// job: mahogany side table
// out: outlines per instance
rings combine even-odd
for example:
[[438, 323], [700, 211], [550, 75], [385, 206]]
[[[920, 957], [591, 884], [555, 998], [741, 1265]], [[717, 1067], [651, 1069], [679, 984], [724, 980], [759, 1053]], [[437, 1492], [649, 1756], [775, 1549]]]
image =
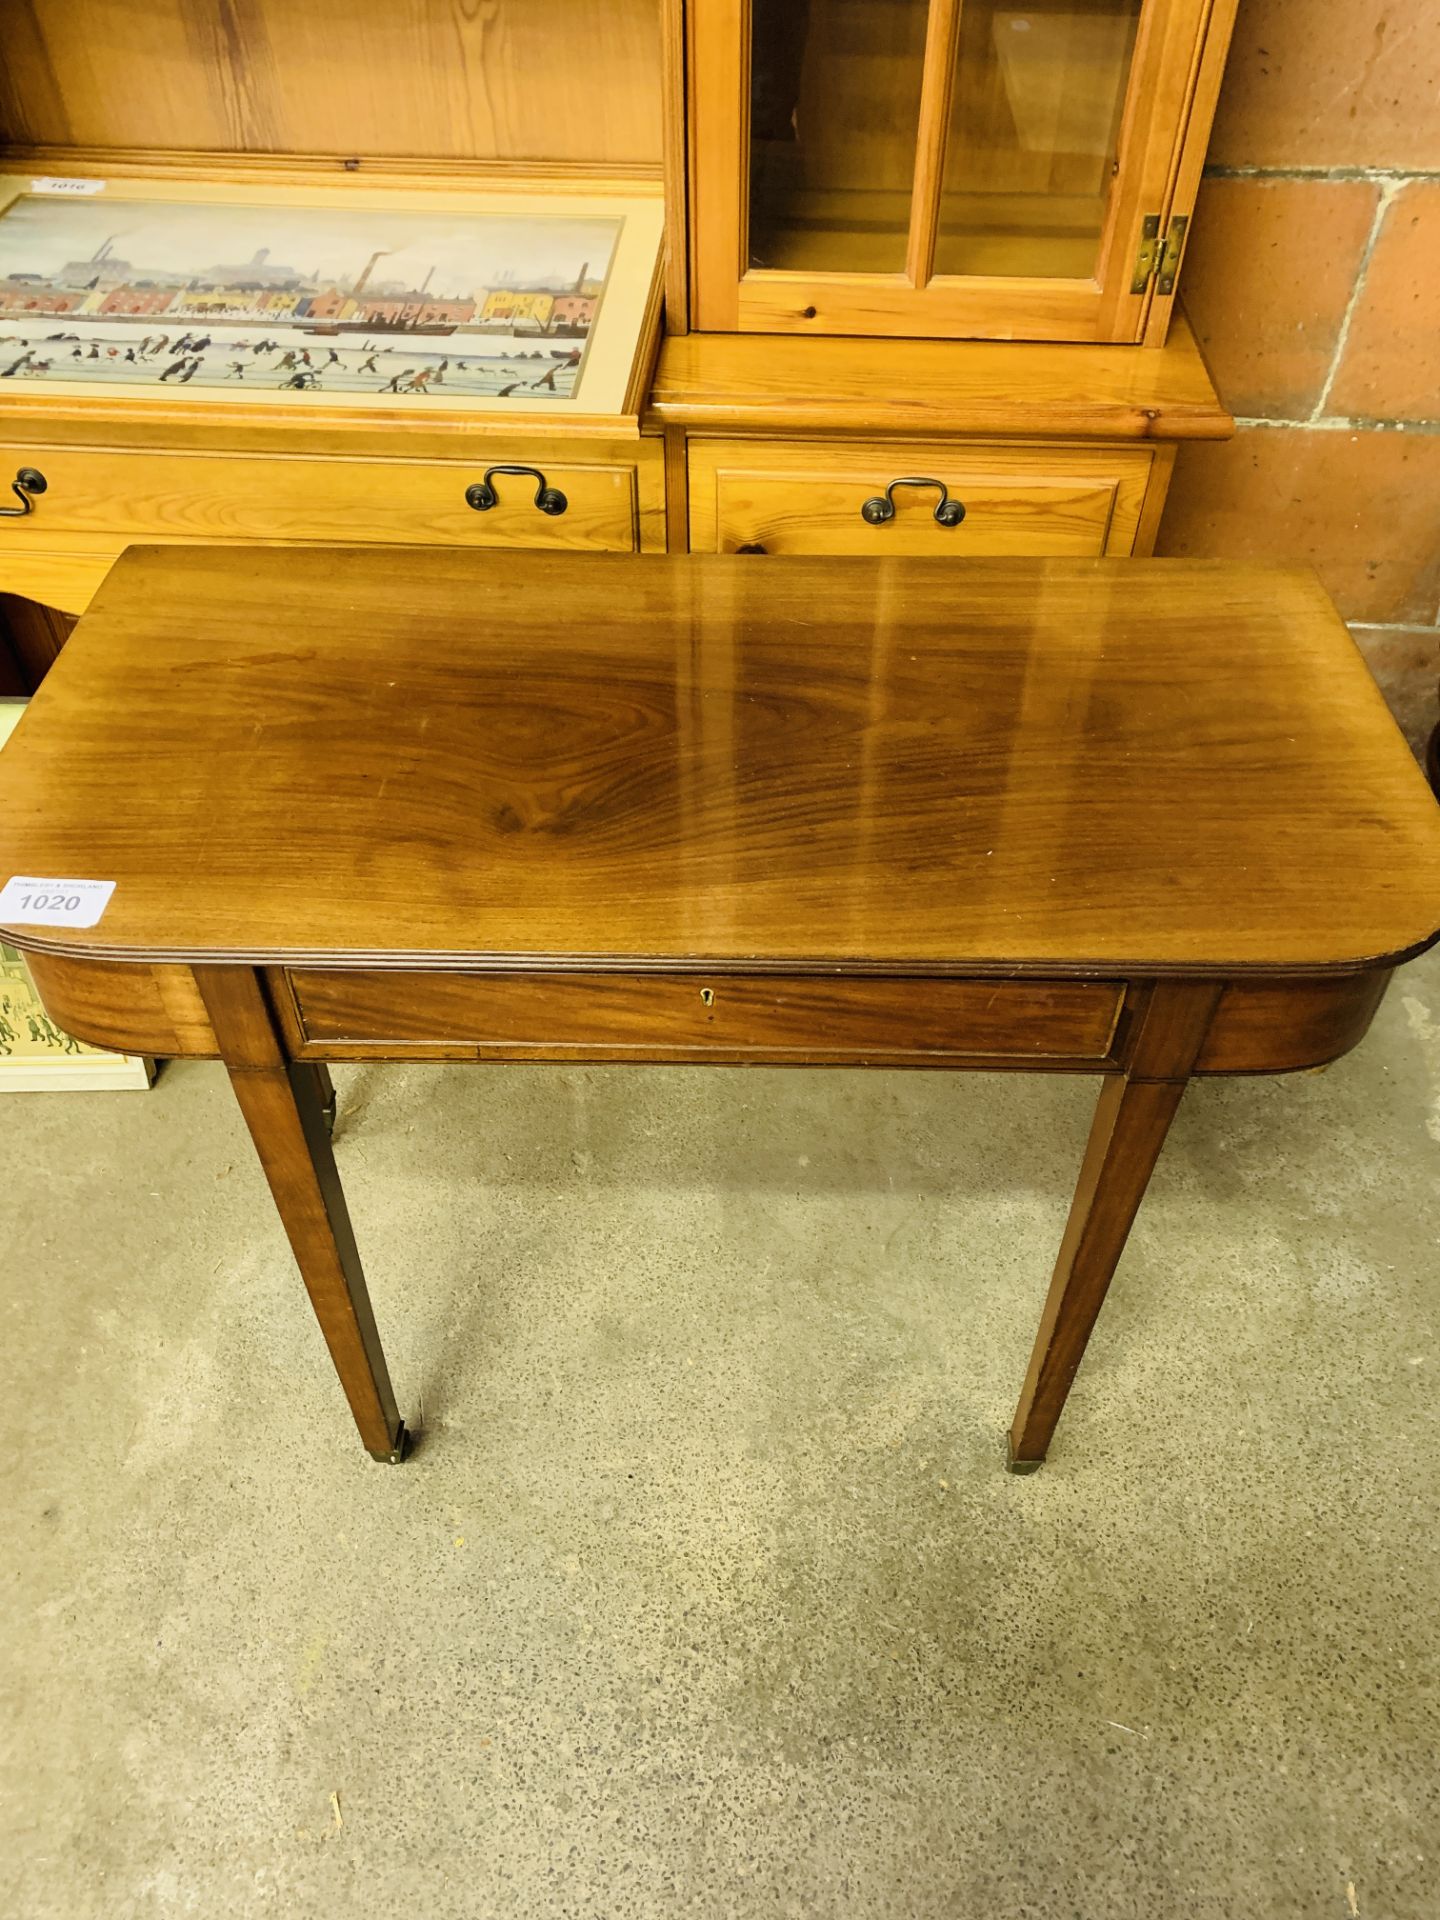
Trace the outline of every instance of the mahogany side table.
[[[1099, 1105], [1008, 1446], [1016, 1470], [1040, 1465], [1167, 1130], [1190, 1076], [1287, 1071], [1332, 1061], [1363, 1036], [1394, 967], [1440, 931], [1440, 813], [1345, 629], [1310, 573], [1214, 563], [536, 555], [365, 549], [232, 550], [134, 547], [116, 565], [0, 759], [0, 930], [25, 949], [50, 1014], [82, 1039], [139, 1054], [219, 1058], [226, 1065], [366, 1449], [397, 1462], [406, 1446], [327, 1134], [328, 1061], [597, 1061], [1011, 1069], [1100, 1075]], [[113, 719], [124, 711], [144, 751], [118, 759]]]

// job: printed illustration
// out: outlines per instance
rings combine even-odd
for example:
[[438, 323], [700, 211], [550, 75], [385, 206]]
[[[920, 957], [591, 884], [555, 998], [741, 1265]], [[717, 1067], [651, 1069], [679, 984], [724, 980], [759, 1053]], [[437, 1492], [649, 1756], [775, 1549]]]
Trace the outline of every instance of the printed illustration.
[[564, 399], [578, 393], [589, 336], [609, 277], [622, 222], [616, 219], [215, 204], [99, 198], [82, 202], [24, 194], [0, 216], [0, 381], [38, 379], [159, 387], [238, 387], [359, 394]]
[[59, 1029], [49, 1019], [30, 980], [27, 968], [19, 951], [0, 941], [0, 1061], [16, 1056], [67, 1055], [93, 1051]]

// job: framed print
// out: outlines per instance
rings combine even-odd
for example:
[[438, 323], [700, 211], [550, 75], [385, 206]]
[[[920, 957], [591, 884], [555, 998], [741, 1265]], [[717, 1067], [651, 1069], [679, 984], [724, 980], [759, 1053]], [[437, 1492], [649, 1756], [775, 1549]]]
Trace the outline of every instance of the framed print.
[[361, 406], [405, 414], [445, 410], [570, 424], [632, 410], [657, 335], [662, 204], [658, 196], [537, 190], [386, 188], [317, 179], [313, 186], [123, 178], [0, 178], [0, 401], [17, 392], [212, 401], [239, 408], [259, 397], [304, 411]]

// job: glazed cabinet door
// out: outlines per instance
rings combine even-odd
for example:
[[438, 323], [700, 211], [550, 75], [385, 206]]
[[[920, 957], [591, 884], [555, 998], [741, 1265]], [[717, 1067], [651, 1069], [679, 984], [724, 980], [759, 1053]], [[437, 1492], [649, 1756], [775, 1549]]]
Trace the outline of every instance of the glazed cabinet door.
[[695, 326], [702, 330], [1110, 341], [1140, 339], [1154, 286], [1172, 282], [1179, 245], [1165, 251], [1182, 147], [1208, 132], [1209, 80], [1234, 0], [767, 0], [690, 0], [688, 114]]

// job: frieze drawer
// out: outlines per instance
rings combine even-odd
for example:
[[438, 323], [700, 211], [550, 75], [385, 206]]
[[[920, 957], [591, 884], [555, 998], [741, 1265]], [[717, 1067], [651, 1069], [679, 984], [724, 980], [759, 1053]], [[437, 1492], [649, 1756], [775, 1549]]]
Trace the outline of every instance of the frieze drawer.
[[577, 1057], [623, 1059], [636, 1052], [684, 1059], [815, 1060], [873, 1050], [875, 1060], [940, 1065], [961, 1059], [1101, 1061], [1109, 1055], [1124, 990], [1114, 983], [1066, 981], [997, 984], [987, 980], [848, 979], [711, 974], [462, 973], [302, 969], [285, 973], [278, 996], [299, 1051], [334, 1057], [524, 1058], [529, 1052], [573, 1049]]

